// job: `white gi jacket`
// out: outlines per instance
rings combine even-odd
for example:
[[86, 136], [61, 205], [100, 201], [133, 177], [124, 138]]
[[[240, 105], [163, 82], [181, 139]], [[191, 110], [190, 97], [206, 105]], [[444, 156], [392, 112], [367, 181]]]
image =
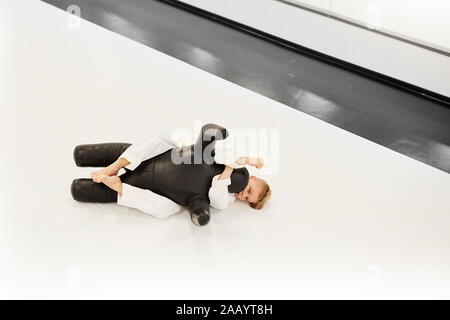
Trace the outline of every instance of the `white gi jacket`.
[[[149, 190], [135, 187], [122, 182], [122, 195], [118, 194], [117, 203], [124, 206], [135, 208], [158, 218], [165, 218], [180, 211], [182, 207], [170, 199], [155, 193]], [[156, 156], [177, 146], [176, 142], [170, 139], [170, 135], [163, 131], [159, 130], [155, 130], [140, 139], [121, 154], [118, 158], [125, 158], [131, 163], [124, 167], [132, 171], [139, 166], [141, 162]], [[215, 175], [212, 180], [212, 185], [208, 193], [210, 201], [210, 205], [214, 208], [221, 210], [227, 208], [229, 204], [235, 200], [234, 194], [228, 192], [228, 186], [232, 183], [230, 178], [218, 180], [219, 175]], [[245, 166], [236, 164], [237, 156], [233, 150], [226, 149], [221, 141], [216, 141], [214, 162], [228, 165], [234, 168], [240, 168]], [[121, 169], [119, 176], [126, 171]]]

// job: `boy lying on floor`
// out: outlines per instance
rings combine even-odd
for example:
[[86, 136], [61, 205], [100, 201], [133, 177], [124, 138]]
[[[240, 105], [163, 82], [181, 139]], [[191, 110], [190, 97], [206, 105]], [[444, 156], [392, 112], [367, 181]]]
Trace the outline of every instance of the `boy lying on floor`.
[[[176, 144], [167, 133], [160, 131], [142, 137], [139, 141], [131, 145], [127, 144], [115, 144], [79, 145], [73, 153], [78, 166], [97, 166], [93, 163], [85, 160], [88, 153], [92, 159], [97, 158], [109, 158], [115, 151], [116, 155], [123, 149], [118, 157], [113, 156], [116, 160], [103, 169], [91, 173], [91, 178], [95, 183], [102, 184], [115, 191], [115, 194], [108, 193], [106, 201], [102, 198], [99, 202], [116, 202], [121, 205], [134, 208], [159, 218], [165, 218], [179, 211], [185, 203], [181, 201], [173, 201], [179, 199], [176, 195], [171, 197], [177, 190], [176, 184], [193, 184], [197, 177], [195, 174], [187, 179], [180, 180], [173, 169], [158, 175], [159, 179], [165, 179], [164, 183], [170, 187], [171, 191], [165, 196], [164, 188], [159, 193], [149, 190], [160, 181], [154, 181], [155, 172], [167, 170], [168, 156], [165, 161], [159, 159], [172, 150], [178, 150]], [[242, 157], [235, 157], [233, 152], [217, 145], [220, 139], [216, 137], [213, 142], [214, 150], [213, 155], [216, 173], [218, 168], [216, 164], [223, 164], [223, 170], [212, 177], [211, 181], [207, 181], [209, 188], [207, 196], [212, 207], [221, 210], [227, 208], [236, 198], [249, 203], [250, 207], [257, 209], [262, 209], [270, 196], [271, 191], [266, 181], [254, 176], [249, 177], [246, 169], [248, 179], [238, 192], [233, 192], [232, 184], [233, 170], [240, 170], [247, 164], [259, 169], [263, 166], [262, 158]], [[187, 171], [180, 174], [184, 175], [199, 169], [203, 171], [209, 168], [194, 164], [182, 167], [178, 166], [172, 167]], [[212, 131], [215, 135], [218, 129], [226, 130], [214, 124], [210, 124], [202, 127], [202, 136]], [[207, 212], [208, 217], [199, 222], [198, 216], [192, 217], [195, 205], [190, 205], [191, 216], [195, 224], [200, 225], [206, 224], [209, 220], [209, 212]], [[145, 175], [148, 184], [137, 183], [131, 184], [127, 180], [134, 182], [137, 176], [142, 182]], [[81, 201], [95, 201], [95, 199], [86, 200], [74, 194], [74, 184], [72, 184], [72, 193], [75, 199]], [[134, 179], [125, 179], [129, 174], [133, 175]], [[80, 165], [80, 159], [84, 157], [85, 163]], [[201, 215], [206, 213], [201, 210], [197, 210]], [[229, 134], [225, 133], [225, 137]]]

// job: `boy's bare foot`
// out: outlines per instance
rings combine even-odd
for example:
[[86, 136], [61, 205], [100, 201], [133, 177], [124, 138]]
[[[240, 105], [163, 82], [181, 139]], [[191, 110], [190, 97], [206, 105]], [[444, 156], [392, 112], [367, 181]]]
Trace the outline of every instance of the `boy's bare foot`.
[[100, 183], [101, 181], [99, 180], [102, 175], [111, 176], [116, 176], [119, 170], [117, 170], [114, 168], [110, 166], [103, 169], [96, 171], [92, 172], [90, 175], [94, 182]]
[[95, 182], [100, 183], [99, 178], [101, 175], [112, 176], [116, 176], [121, 168], [131, 163], [125, 158], [122, 157], [118, 159], [113, 163], [103, 169], [96, 171], [92, 172], [90, 176]]
[[117, 190], [121, 184], [121, 181], [119, 177], [117, 176], [107, 176], [101, 180], [106, 185], [112, 189]]
[[99, 174], [98, 177], [97, 181], [103, 183], [106, 185], [110, 188], [120, 193], [121, 195], [121, 191], [122, 187], [121, 188], [122, 183], [119, 177], [117, 176], [108, 176], [104, 174]]

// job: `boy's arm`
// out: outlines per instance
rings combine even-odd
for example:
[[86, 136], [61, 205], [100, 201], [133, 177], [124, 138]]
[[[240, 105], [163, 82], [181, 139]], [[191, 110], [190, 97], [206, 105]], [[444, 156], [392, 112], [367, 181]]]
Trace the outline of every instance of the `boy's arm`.
[[236, 159], [236, 163], [241, 164], [253, 166], [258, 169], [261, 169], [259, 168], [263, 167], [264, 163], [263, 159], [258, 157], [250, 157], [246, 156], [244, 157], [239, 157], [237, 161]]
[[218, 180], [221, 180], [230, 179], [231, 175], [233, 171], [233, 168], [229, 166], [225, 165], [225, 168], [221, 175], [218, 178]]
[[221, 210], [225, 209], [229, 204], [231, 200], [230, 195], [228, 191], [228, 187], [231, 183], [231, 174], [234, 169], [228, 166], [226, 166], [222, 174], [214, 176], [212, 180], [212, 184], [209, 190], [208, 195], [210, 201], [210, 205], [215, 208]]
[[250, 165], [255, 167], [259, 169], [265, 164], [262, 158], [254, 157], [242, 156], [238, 156], [237, 152], [232, 148], [228, 147], [225, 143], [225, 141], [217, 141], [216, 143], [214, 159], [216, 163], [224, 164], [235, 169], [245, 167], [245, 165]]

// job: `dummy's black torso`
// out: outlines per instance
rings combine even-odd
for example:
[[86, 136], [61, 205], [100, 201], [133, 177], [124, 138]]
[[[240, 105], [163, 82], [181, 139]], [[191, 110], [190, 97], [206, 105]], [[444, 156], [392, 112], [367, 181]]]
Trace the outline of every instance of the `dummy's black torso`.
[[[146, 189], [166, 197], [183, 206], [188, 206], [191, 199], [201, 198], [208, 199], [208, 192], [211, 186], [213, 177], [223, 172], [225, 165], [216, 163], [208, 164], [201, 159], [201, 163], [197, 165], [194, 161], [194, 145], [181, 148], [174, 148], [143, 162], [133, 171], [127, 170], [121, 177], [122, 182], [132, 185], [139, 188]], [[247, 186], [249, 174], [246, 168], [234, 169], [231, 176], [231, 185], [227, 187], [229, 192], [240, 192]], [[177, 165], [172, 159], [172, 152], [175, 152], [182, 157], [185, 161]]]

